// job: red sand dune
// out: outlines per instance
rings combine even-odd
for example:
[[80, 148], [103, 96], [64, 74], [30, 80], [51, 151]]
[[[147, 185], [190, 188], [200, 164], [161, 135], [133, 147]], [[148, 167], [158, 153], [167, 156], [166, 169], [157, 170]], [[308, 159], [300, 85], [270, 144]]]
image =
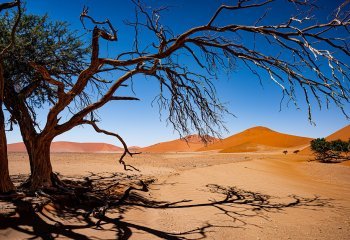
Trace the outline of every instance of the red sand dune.
[[[326, 137], [326, 140], [331, 141], [340, 139], [341, 140], [346, 141], [350, 139], [350, 125], [348, 125], [343, 128]], [[306, 154], [312, 154], [312, 152], [310, 146], [308, 146], [299, 153]]]
[[340, 139], [344, 141], [348, 141], [350, 137], [350, 125], [348, 125], [343, 128], [335, 132], [327, 137], [325, 138], [329, 141], [336, 140]]
[[[53, 142], [51, 145], [51, 152], [82, 152], [86, 153], [91, 152], [118, 152], [123, 151], [123, 148], [118, 147], [110, 144], [102, 143], [86, 143], [66, 142], [60, 141], [58, 142]], [[8, 151], [11, 152], [26, 152], [25, 148], [24, 143], [20, 143], [8, 144]]]
[[[182, 139], [180, 139], [164, 142], [159, 143], [140, 149], [143, 152], [159, 153], [164, 152], [192, 152], [204, 147], [205, 145], [202, 141], [200, 137], [197, 135], [190, 135]], [[212, 144], [214, 142], [219, 140], [213, 137], [208, 137], [208, 144]]]
[[200, 151], [217, 150], [224, 153], [237, 152], [246, 152], [265, 151], [274, 150], [282, 148], [298, 147], [307, 144], [311, 141], [311, 138], [302, 137], [285, 134], [277, 132], [265, 127], [257, 126], [259, 127], [254, 127], [224, 139], [208, 146], [200, 149]]
[[[135, 146], [131, 146], [127, 148], [130, 150], [128, 151], [135, 152], [141, 152], [141, 150], [142, 152], [141, 147]], [[124, 150], [122, 149], [121, 149], [122, 151]]]

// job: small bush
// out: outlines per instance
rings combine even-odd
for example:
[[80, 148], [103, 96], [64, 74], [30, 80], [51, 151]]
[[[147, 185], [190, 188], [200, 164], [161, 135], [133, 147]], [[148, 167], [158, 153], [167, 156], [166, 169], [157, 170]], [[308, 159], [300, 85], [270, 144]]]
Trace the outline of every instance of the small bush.
[[339, 162], [346, 160], [349, 160], [348, 154], [350, 150], [350, 140], [346, 142], [341, 140], [328, 141], [324, 138], [318, 138], [311, 141], [311, 149], [314, 153], [317, 161], [328, 163]]

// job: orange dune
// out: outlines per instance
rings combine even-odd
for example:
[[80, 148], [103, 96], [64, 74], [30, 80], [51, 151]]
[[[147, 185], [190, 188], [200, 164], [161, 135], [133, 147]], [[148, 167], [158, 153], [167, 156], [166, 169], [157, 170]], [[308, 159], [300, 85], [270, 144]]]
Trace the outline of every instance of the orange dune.
[[325, 138], [329, 141], [337, 140], [339, 139], [344, 141], [348, 141], [350, 137], [350, 125], [348, 125], [343, 128], [335, 132], [327, 137]]
[[[158, 143], [141, 149], [139, 149], [143, 152], [159, 153], [166, 152], [192, 152], [204, 147], [205, 145], [202, 141], [200, 137], [197, 135], [190, 135], [186, 137], [181, 139]], [[208, 137], [208, 140], [209, 144], [210, 144], [218, 140], [218, 139], [212, 137]]]
[[199, 149], [200, 151], [217, 150], [224, 153], [237, 152], [244, 152], [267, 151], [274, 150], [284, 148], [288, 148], [302, 146], [309, 143], [311, 140], [311, 138], [295, 136], [281, 133], [277, 132], [265, 127], [258, 126], [251, 128], [239, 133], [212, 144], [206, 147]]
[[233, 146], [222, 150], [218, 152], [225, 153], [232, 153], [236, 152], [237, 153], [250, 152], [267, 151], [278, 150], [282, 149], [280, 147], [268, 146], [266, 145], [249, 142], [239, 145]]
[[19, 143], [8, 144], [7, 147], [8, 152], [26, 152], [26, 150], [25, 146], [23, 142], [19, 142]]
[[[341, 140], [346, 141], [350, 139], [350, 125], [348, 125], [343, 128], [326, 137], [326, 140], [331, 141], [340, 139]], [[300, 153], [305, 154], [312, 154], [312, 152], [310, 146], [307, 147], [301, 151], [300, 152]]]
[[129, 150], [134, 152], [138, 152], [141, 151], [141, 147], [135, 146], [132, 146], [128, 147]]
[[[99, 152], [118, 152], [123, 151], [123, 148], [118, 147], [110, 144], [102, 143], [84, 143], [68, 142], [60, 141], [58, 142], [53, 142], [51, 145], [51, 152], [80, 152], [85, 153], [90, 152], [94, 153]], [[8, 144], [8, 151], [11, 152], [26, 152], [26, 149], [24, 143], [20, 143]]]

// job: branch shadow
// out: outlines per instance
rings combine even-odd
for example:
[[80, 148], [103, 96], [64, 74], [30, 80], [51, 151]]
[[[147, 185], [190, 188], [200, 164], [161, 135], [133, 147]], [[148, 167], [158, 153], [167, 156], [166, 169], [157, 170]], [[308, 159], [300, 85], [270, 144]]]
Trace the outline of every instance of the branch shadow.
[[[1, 232], [12, 230], [28, 235], [28, 239], [54, 239], [61, 237], [72, 239], [103, 239], [92, 235], [91, 230], [96, 236], [103, 232], [110, 232], [115, 239], [129, 239], [136, 231], [163, 239], [201, 239], [206, 238], [208, 233], [215, 231], [215, 228], [243, 228], [249, 225], [259, 226], [248, 222], [247, 219], [254, 218], [268, 218], [263, 212], [281, 212], [288, 208], [298, 208], [303, 207], [316, 210], [323, 207], [331, 207], [330, 199], [323, 199], [317, 196], [306, 198], [294, 195], [289, 196], [288, 201], [281, 201], [277, 198], [264, 194], [245, 190], [234, 187], [226, 187], [214, 184], [208, 184], [202, 191], [220, 196], [222, 200], [205, 200], [198, 202], [184, 199], [177, 201], [170, 202], [153, 200], [148, 195], [141, 193], [149, 191], [147, 185], [152, 184], [155, 180], [149, 179], [139, 182], [139, 176], [125, 176], [121, 174], [91, 174], [84, 178], [83, 182], [76, 181], [76, 176], [62, 180], [67, 184], [80, 186], [75, 192], [71, 187], [69, 192], [56, 192], [52, 190], [32, 193], [25, 192], [5, 200], [0, 200], [0, 237], [9, 238]], [[211, 223], [207, 220], [202, 220], [202, 225], [183, 232], [170, 232], [157, 229], [126, 220], [125, 216], [131, 209], [141, 209], [145, 211], [149, 209], [186, 209], [206, 207], [214, 208], [221, 215], [237, 225], [219, 225]], [[81, 191], [81, 186], [89, 186], [88, 191]], [[23, 178], [17, 177], [18, 181]]]

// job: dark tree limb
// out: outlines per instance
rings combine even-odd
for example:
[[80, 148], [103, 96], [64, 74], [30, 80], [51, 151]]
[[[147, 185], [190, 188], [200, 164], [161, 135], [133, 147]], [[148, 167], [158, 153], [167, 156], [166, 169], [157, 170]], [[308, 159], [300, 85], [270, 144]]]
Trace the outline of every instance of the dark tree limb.
[[17, 15], [16, 20], [12, 28], [11, 33], [11, 40], [8, 46], [3, 49], [2, 50], [0, 53], [0, 57], [4, 57], [3, 56], [8, 50], [9, 49], [14, 46], [15, 42], [15, 37], [16, 31], [20, 21], [22, 13], [21, 6], [21, 0], [17, 0], [11, 3], [6, 3], [0, 4], [0, 12], [5, 9], [14, 8], [12, 7], [17, 7]]
[[1, 3], [0, 6], [0, 12], [7, 9], [10, 9], [19, 5], [20, 5], [20, 0], [15, 0], [17, 1]]
[[127, 100], [131, 101], [134, 100], [138, 101], [141, 99], [134, 97], [119, 96], [113, 96], [109, 99], [112, 100]]
[[65, 84], [60, 81], [56, 80], [57, 79], [52, 78], [48, 70], [43, 66], [38, 65], [33, 62], [29, 64], [39, 73], [40, 73], [43, 78], [43, 80], [57, 87], [57, 90], [59, 99], [61, 99], [63, 98], [65, 94], [64, 90], [65, 86]]

